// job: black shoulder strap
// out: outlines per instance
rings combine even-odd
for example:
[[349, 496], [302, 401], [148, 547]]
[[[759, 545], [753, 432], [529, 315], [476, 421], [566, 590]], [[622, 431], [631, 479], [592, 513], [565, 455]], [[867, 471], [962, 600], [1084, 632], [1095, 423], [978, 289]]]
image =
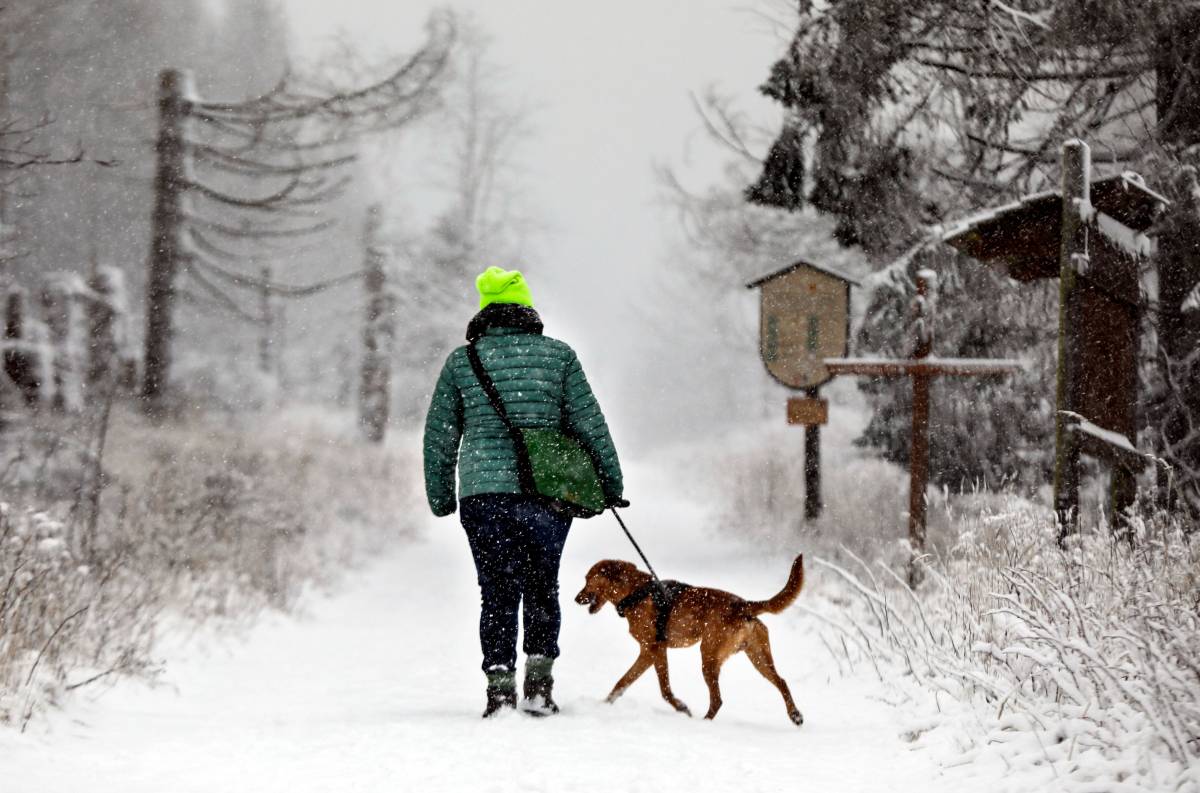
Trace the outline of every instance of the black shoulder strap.
[[518, 478], [523, 493], [530, 495], [538, 493], [528, 452], [521, 431], [513, 422], [493, 381], [484, 367], [475, 343], [467, 344], [467, 355], [476, 377], [501, 421], [507, 429], [514, 447], [516, 457]]

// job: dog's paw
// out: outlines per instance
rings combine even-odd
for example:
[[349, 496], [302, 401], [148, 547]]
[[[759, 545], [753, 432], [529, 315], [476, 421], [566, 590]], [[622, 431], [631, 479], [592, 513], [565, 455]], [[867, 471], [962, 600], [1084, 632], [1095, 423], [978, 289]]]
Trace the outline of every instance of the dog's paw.
[[789, 716], [791, 720], [795, 725], [799, 726], [803, 725], [804, 721], [803, 715], [800, 711], [796, 710], [789, 713]]

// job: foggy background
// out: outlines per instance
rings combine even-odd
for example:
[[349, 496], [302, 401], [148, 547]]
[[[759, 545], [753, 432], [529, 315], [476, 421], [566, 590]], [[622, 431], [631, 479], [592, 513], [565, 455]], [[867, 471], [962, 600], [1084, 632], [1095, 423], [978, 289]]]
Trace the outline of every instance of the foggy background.
[[[302, 253], [256, 259], [273, 263], [278, 281], [304, 283], [354, 270], [362, 258], [361, 225], [366, 206], [380, 202], [393, 265], [405, 283], [419, 282], [440, 298], [436, 312], [428, 292], [401, 288], [393, 413], [402, 424], [419, 419], [442, 356], [459, 342], [475, 307], [474, 274], [492, 265], [524, 270], [548, 331], [576, 346], [622, 447], [686, 436], [705, 426], [782, 412], [782, 394], [761, 371], [756, 348], [757, 295], [742, 288], [746, 279], [811, 253], [798, 244], [754, 254], [760, 264], [727, 266], [690, 240], [663, 172], [699, 193], [725, 177], [732, 155], [705, 133], [697, 105], [711, 86], [734, 88], [747, 124], [773, 131], [781, 114], [775, 105], [745, 89], [760, 82], [786, 38], [786, 6], [705, 0], [686, 4], [618, 2], [597, 6], [515, 1], [463, 3], [456, 7], [461, 34], [478, 43], [481, 91], [489, 105], [519, 126], [506, 142], [488, 210], [499, 230], [453, 274], [438, 274], [426, 243], [454, 200], [456, 156], [447, 115], [459, 107], [464, 62], [452, 64], [443, 108], [402, 129], [361, 138], [352, 189], [330, 209], [338, 227], [307, 242]], [[339, 69], [351, 57], [370, 67], [418, 47], [436, 3], [288, 0], [280, 4], [201, 0], [169, 6], [50, 3], [37, 19], [8, 35], [7, 105], [34, 117], [49, 111], [55, 121], [39, 133], [39, 142], [54, 150], [81, 151], [110, 165], [40, 170], [7, 187], [3, 217], [20, 230], [21, 255], [5, 265], [19, 278], [59, 270], [83, 272], [91, 263], [116, 266], [126, 272], [134, 317], [139, 317], [150, 214], [155, 73], [166, 65], [191, 69], [204, 100], [233, 101], [269, 90], [290, 63], [297, 72]], [[312, 298], [283, 302], [273, 344], [279, 356], [278, 386], [295, 398], [346, 403], [357, 368], [361, 290], [351, 285]], [[251, 383], [258, 334], [208, 305], [180, 308], [177, 376], [192, 387], [228, 402], [262, 402]], [[137, 318], [131, 327], [135, 347], [142, 331]], [[76, 41], [74, 32], [85, 28], [96, 35]]]
[[[672, 165], [697, 189], [720, 177], [730, 156], [704, 134], [693, 99], [713, 84], [730, 88], [757, 84], [768, 69], [786, 35], [762, 6], [755, 8], [736, 0], [702, 0], [686, 3], [645, 3], [629, 0], [582, 6], [545, 0], [466, 3], [457, 6], [492, 39], [492, 57], [504, 74], [497, 87], [506, 100], [527, 109], [529, 133], [513, 159], [519, 178], [512, 197], [535, 220], [528, 244], [514, 261], [483, 255], [477, 269], [492, 265], [525, 270], [548, 332], [576, 346], [622, 446], [685, 436], [712, 422], [782, 411], [782, 399], [765, 397], [769, 386], [757, 358], [757, 295], [745, 291], [734, 268], [717, 274], [686, 247], [676, 211], [667, 203], [657, 167]], [[383, 7], [366, 0], [331, 5], [317, 0], [287, 0], [298, 49], [318, 53], [334, 29], [365, 47], [404, 46], [436, 2], [412, 2]], [[407, 163], [394, 180], [372, 179], [371, 187], [383, 193], [385, 204], [420, 217], [437, 204], [437, 143], [397, 141], [384, 145], [385, 155]], [[753, 121], [774, 129], [780, 113], [768, 100], [739, 90], [741, 107]], [[473, 282], [461, 283], [462, 322], [473, 309]], [[406, 385], [420, 401], [428, 388], [419, 382]], [[411, 185], [412, 163], [424, 182]], [[421, 154], [404, 157], [410, 146]]]

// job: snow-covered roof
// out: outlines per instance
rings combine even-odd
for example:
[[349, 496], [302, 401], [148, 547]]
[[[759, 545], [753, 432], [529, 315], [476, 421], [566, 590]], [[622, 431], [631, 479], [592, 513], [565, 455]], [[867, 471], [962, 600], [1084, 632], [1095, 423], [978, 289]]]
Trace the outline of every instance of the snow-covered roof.
[[[1062, 212], [1061, 194], [1057, 191], [1045, 191], [1024, 196], [1017, 201], [984, 210], [948, 226], [942, 234], [942, 241], [977, 259], [1002, 263], [1012, 278], [1025, 281], [1058, 276]], [[1140, 256], [1149, 246], [1139, 238], [1150, 227], [1161, 208], [1169, 203], [1168, 199], [1148, 188], [1137, 174], [1128, 172], [1094, 181], [1092, 185], [1088, 222], [1099, 216], [1106, 217], [1105, 238], [1126, 253]], [[1129, 234], [1113, 233], [1118, 226], [1127, 227]]]
[[769, 281], [788, 274], [800, 268], [808, 268], [840, 280], [854, 286], [860, 286], [860, 281], [831, 268], [811, 263], [802, 259], [787, 266], [747, 283], [747, 288], [757, 288]]
[[1068, 429], [1080, 435], [1083, 440], [1083, 452], [1102, 459], [1118, 458], [1126, 465], [1135, 469], [1146, 467], [1153, 458], [1137, 449], [1126, 435], [1102, 427], [1086, 419], [1080, 414], [1070, 411], [1062, 411], [1069, 421]]

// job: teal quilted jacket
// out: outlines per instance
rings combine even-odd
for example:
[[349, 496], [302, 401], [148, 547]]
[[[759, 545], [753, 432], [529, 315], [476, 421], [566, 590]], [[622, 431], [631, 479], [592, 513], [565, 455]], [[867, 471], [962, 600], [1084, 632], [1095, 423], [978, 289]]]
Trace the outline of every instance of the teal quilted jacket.
[[[540, 323], [532, 310], [522, 309], [526, 316], [532, 315], [537, 332], [530, 331], [528, 321], [515, 328], [495, 321], [476, 331], [481, 360], [491, 376], [511, 418], [521, 428], [556, 428], [576, 438], [597, 461], [600, 479], [606, 495], [614, 501], [623, 494], [622, 472], [607, 424], [574, 351], [563, 342], [540, 334]], [[510, 437], [475, 376], [464, 347], [456, 348], [447, 358], [436, 385], [427, 416], [424, 437], [424, 469], [427, 499], [435, 516], [452, 514], [456, 507], [454, 475], [457, 466], [459, 479], [458, 499], [485, 493], [520, 493], [514, 448]]]

